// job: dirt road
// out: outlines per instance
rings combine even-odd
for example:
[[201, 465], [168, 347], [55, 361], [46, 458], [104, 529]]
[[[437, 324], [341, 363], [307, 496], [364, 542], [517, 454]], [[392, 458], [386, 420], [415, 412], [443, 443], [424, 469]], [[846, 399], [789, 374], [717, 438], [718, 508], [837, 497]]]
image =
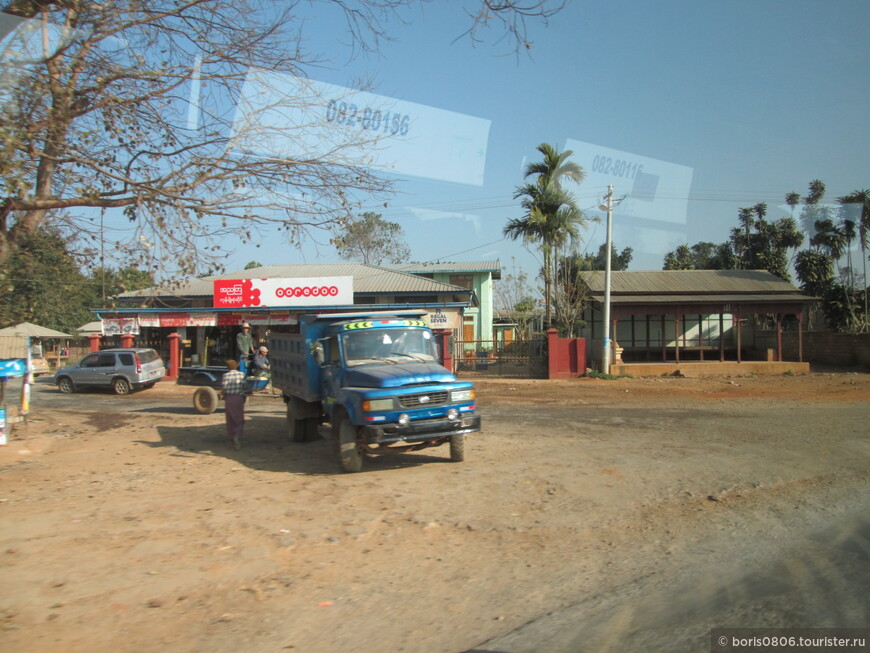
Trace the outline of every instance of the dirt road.
[[[282, 402], [259, 397], [250, 401], [245, 446], [236, 452], [223, 441], [223, 414], [194, 415], [187, 389], [165, 385], [127, 397], [87, 394], [60, 397], [44, 383], [34, 393], [32, 421], [0, 450], [0, 648], [7, 652], [176, 652], [562, 650], [626, 650], [626, 643], [668, 642], [673, 650], [708, 650], [711, 626], [791, 625], [860, 627], [870, 625], [868, 599], [842, 576], [868, 567], [870, 377], [865, 374], [817, 374], [791, 377], [481, 382], [478, 387], [485, 432], [468, 438], [466, 463], [448, 463], [446, 448], [380, 458], [359, 474], [339, 474], [328, 439], [301, 445], [286, 442]], [[783, 575], [800, 579], [800, 589], [787, 600], [773, 600]], [[744, 593], [756, 568], [769, 582]]]

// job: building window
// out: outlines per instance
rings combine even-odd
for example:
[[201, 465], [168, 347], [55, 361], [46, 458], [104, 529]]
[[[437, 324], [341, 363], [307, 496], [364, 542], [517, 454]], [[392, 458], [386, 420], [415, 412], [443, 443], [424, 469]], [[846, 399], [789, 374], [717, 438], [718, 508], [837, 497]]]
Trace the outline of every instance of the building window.
[[459, 286], [469, 290], [474, 290], [474, 281], [472, 275], [450, 275], [449, 280], [449, 284]]

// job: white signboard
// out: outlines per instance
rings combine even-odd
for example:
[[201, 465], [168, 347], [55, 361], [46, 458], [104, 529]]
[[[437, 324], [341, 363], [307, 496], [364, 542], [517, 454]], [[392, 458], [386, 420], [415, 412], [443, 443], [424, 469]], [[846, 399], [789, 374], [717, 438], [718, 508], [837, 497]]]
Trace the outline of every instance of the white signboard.
[[232, 280], [222, 279], [214, 281], [213, 306], [217, 308], [237, 308], [290, 306], [299, 307], [349, 305], [353, 304], [353, 276], [338, 277], [246, 279]]

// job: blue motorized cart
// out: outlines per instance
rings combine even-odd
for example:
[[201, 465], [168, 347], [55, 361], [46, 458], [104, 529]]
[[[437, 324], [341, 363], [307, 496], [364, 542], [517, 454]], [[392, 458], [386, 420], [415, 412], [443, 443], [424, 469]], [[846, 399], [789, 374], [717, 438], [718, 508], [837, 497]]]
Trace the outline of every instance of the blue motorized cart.
[[[225, 366], [193, 366], [191, 367], [180, 367], [177, 383], [181, 385], [187, 385], [198, 386], [193, 395], [193, 405], [195, 410], [202, 414], [211, 414], [216, 410], [219, 402], [222, 398], [221, 393], [223, 375], [229, 370]], [[250, 395], [256, 392], [264, 390], [268, 387], [270, 380], [269, 376], [247, 376], [246, 381], [246, 395]]]

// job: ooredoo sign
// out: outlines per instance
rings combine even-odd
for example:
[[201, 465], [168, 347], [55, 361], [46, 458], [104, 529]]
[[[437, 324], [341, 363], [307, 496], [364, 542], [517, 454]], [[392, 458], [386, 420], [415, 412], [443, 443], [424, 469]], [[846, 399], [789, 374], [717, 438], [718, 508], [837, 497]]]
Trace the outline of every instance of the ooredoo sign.
[[319, 277], [315, 278], [276, 278], [266, 279], [214, 280], [213, 307], [220, 308], [264, 307], [285, 306], [320, 306], [349, 305], [353, 304], [353, 277]]

